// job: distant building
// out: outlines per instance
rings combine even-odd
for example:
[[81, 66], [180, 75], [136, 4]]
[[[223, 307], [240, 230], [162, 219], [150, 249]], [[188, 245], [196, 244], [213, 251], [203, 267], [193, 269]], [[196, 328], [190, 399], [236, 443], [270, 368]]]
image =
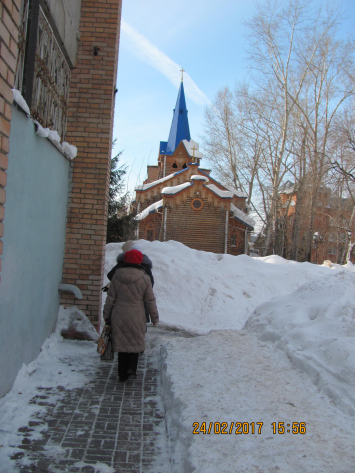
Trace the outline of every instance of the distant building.
[[156, 165], [147, 166], [148, 177], [143, 184], [135, 188], [136, 195], [133, 207], [138, 213], [137, 239], [156, 240], [176, 240], [194, 249], [219, 253], [238, 255], [248, 252], [248, 236], [253, 229], [254, 221], [247, 215], [246, 204], [246, 196], [243, 192], [226, 187], [210, 176], [210, 170], [200, 167], [202, 156], [197, 143], [191, 139], [184, 90], [183, 81], [181, 81], [168, 140], [160, 142], [158, 161]]
[[[317, 207], [314, 222], [313, 235], [316, 234], [312, 243], [311, 262], [321, 264], [326, 260], [336, 263], [342, 263], [346, 254], [348, 242], [347, 228], [354, 234], [355, 230], [355, 224], [351, 230], [349, 224], [353, 207], [353, 203], [348, 199], [344, 199], [332, 194], [331, 189], [324, 186], [319, 189], [317, 200]], [[298, 192], [297, 188], [293, 182], [287, 181], [280, 189], [280, 193], [281, 206], [280, 213], [286, 222], [287, 230], [287, 241], [291, 241], [295, 221], [298, 202], [297, 196]], [[304, 237], [309, 228], [309, 222], [307, 208], [310, 199], [307, 195], [301, 200], [304, 202], [302, 212], [300, 229], [299, 242], [301, 252], [304, 241]], [[355, 263], [355, 253], [351, 258], [351, 262]]]

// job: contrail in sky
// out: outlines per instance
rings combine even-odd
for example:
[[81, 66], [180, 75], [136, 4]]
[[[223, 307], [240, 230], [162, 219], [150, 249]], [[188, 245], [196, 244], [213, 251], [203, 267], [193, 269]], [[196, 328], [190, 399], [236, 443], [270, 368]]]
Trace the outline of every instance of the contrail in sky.
[[[168, 56], [147, 40], [144, 36], [139, 33], [126, 22], [122, 19], [121, 24], [121, 30], [129, 40], [132, 50], [134, 54], [167, 77], [172, 84], [178, 88], [179, 88], [181, 80], [181, 66], [171, 60]], [[198, 105], [210, 105], [210, 101], [206, 95], [200, 90], [188, 74], [184, 71], [184, 87], [186, 95], [195, 103]]]

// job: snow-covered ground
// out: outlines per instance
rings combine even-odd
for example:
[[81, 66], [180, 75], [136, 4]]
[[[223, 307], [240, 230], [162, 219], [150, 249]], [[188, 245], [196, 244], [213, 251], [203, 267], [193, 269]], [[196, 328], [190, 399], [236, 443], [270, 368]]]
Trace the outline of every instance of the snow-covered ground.
[[[287, 261], [279, 257], [253, 258], [242, 256], [218, 255], [192, 250], [177, 242], [149, 242], [141, 240], [138, 244], [153, 262], [154, 286], [160, 317], [160, 327], [184, 330], [193, 335], [189, 338], [161, 339], [163, 363], [162, 382], [172, 465], [166, 464], [166, 472], [290, 472], [324, 472], [351, 473], [355, 471], [354, 427], [355, 405], [355, 266], [321, 266]], [[10, 450], [19, 426], [27, 425], [32, 407], [28, 403], [39, 385], [72, 387], [85, 383], [99, 363], [92, 343], [63, 341], [57, 331], [46, 343], [38, 359], [22, 369], [11, 392], [0, 401], [0, 465]], [[83, 365], [63, 375], [62, 361], [73, 352], [82, 353]], [[107, 244], [105, 274], [112, 268], [122, 244]], [[305, 433], [291, 433], [298, 428], [292, 423], [305, 423]]]

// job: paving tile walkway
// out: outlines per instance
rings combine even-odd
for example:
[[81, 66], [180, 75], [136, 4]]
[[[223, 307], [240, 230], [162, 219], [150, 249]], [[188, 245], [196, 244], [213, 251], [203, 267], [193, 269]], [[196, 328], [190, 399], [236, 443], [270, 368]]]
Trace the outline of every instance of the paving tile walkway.
[[[26, 427], [20, 429], [24, 437], [20, 447], [22, 451], [13, 455], [13, 461], [20, 472], [52, 473], [63, 472], [96, 473], [116, 472], [123, 473], [140, 473], [144, 472], [165, 473], [171, 469], [167, 466], [165, 422], [161, 398], [159, 394], [159, 377], [160, 355], [159, 350], [149, 351], [140, 356], [136, 379], [129, 379], [125, 384], [117, 381], [117, 359], [112, 362], [102, 362], [100, 367], [91, 383], [82, 388], [62, 393], [61, 399], [54, 405], [49, 405], [46, 415], [35, 419]], [[31, 441], [28, 437], [32, 427], [45, 424], [49, 427], [44, 429], [40, 439]], [[43, 395], [37, 396], [31, 402], [45, 405], [49, 394], [53, 394], [54, 389], [48, 388], [42, 390]]]

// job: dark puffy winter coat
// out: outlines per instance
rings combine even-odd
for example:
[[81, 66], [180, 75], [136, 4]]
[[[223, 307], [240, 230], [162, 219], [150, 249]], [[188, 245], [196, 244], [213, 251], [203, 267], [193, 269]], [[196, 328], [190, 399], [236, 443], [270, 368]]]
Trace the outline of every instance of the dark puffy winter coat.
[[145, 350], [145, 342], [146, 322], [144, 304], [147, 307], [153, 323], [158, 323], [159, 317], [156, 302], [149, 276], [141, 269], [130, 264], [130, 266], [117, 269], [111, 282], [104, 308], [103, 314], [104, 320], [110, 320], [112, 337], [113, 348], [115, 352], [139, 353]]

